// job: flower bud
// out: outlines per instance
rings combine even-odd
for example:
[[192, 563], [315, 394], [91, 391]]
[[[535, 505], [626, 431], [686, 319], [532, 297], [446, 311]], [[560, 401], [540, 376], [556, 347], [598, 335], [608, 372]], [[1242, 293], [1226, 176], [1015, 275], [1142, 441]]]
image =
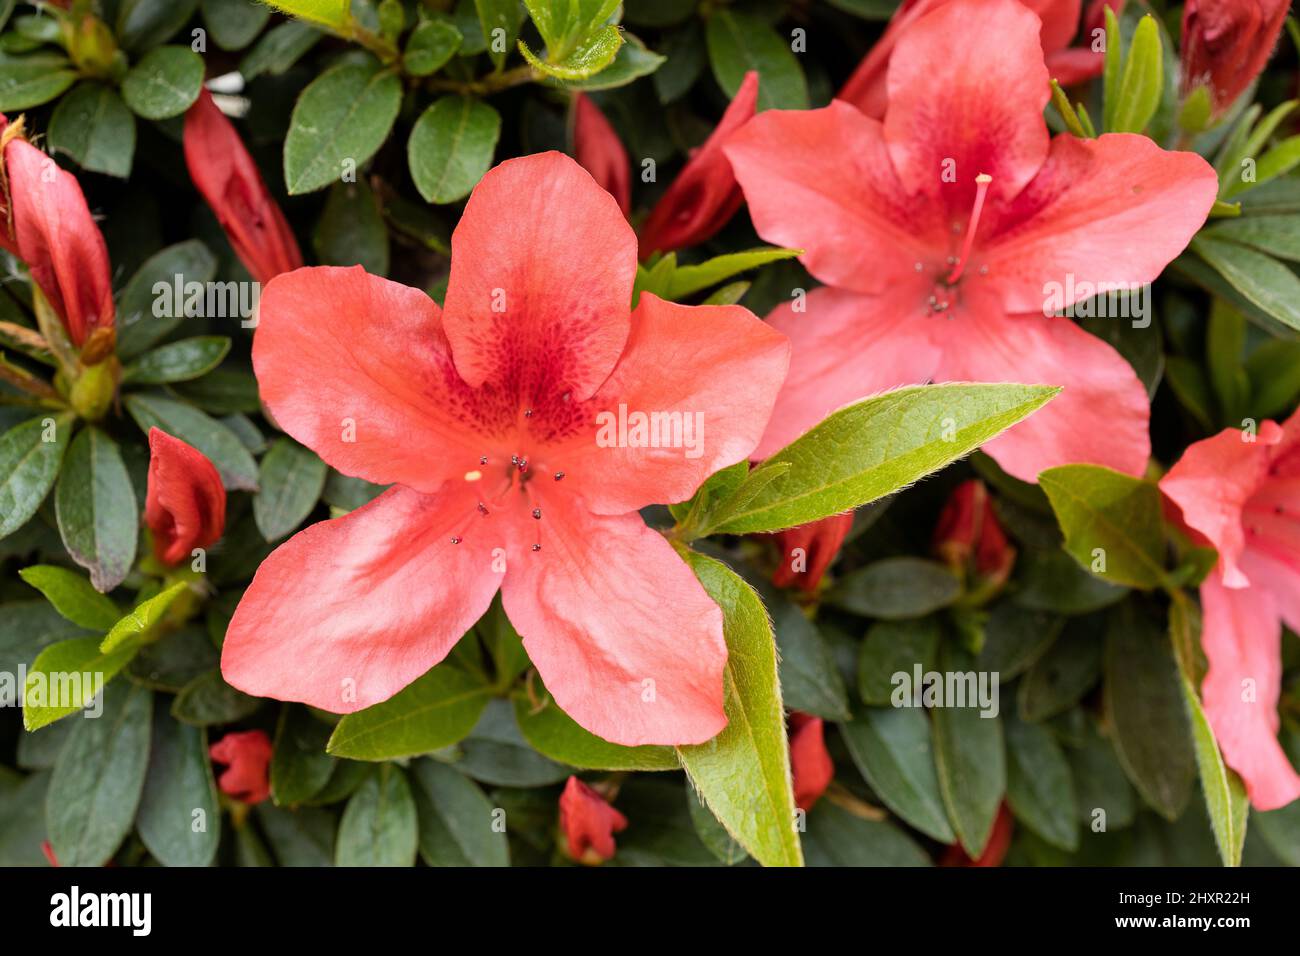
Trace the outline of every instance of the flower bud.
[[780, 587], [796, 587], [809, 594], [816, 591], [826, 571], [838, 555], [841, 546], [853, 523], [853, 512], [836, 515], [774, 534], [781, 552], [781, 562], [773, 574], [773, 583]]
[[206, 548], [218, 540], [224, 531], [226, 498], [220, 475], [209, 459], [195, 448], [157, 428], [151, 428], [149, 435], [151, 457], [148, 471], [145, 520], [152, 533], [155, 556], [164, 565], [173, 566], [189, 558], [195, 548]]
[[273, 752], [272, 744], [266, 733], [260, 730], [228, 733], [208, 749], [211, 761], [228, 767], [218, 776], [218, 786], [223, 793], [249, 804], [257, 804], [271, 796], [268, 771]]
[[1005, 584], [1015, 560], [1015, 550], [1008, 542], [995, 514], [986, 488], [980, 480], [971, 479], [956, 488], [940, 515], [933, 537], [933, 552], [960, 576], [972, 579], [972, 589], [997, 591]]
[[1208, 88], [1215, 118], [1222, 116], [1262, 71], [1273, 51], [1286, 18], [1289, 5], [1285, 0], [1187, 0], [1183, 10], [1181, 50], [1183, 92], [1188, 95], [1199, 86]]
[[834, 765], [824, 744], [824, 724], [822, 719], [793, 711], [790, 716], [789, 746], [795, 803], [801, 809], [808, 812], [824, 793], [834, 777]]
[[566, 851], [573, 860], [588, 865], [600, 864], [615, 856], [616, 846], [613, 834], [624, 830], [628, 824], [627, 819], [610, 805], [598, 792], [574, 776], [570, 776], [559, 801], [560, 827], [565, 839]]

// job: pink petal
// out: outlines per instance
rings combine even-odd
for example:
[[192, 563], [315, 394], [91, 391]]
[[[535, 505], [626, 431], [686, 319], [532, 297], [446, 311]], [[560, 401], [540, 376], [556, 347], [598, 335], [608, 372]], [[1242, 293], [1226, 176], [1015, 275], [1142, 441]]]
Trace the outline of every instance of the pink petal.
[[870, 293], [883, 292], [896, 281], [905, 281], [915, 270], [916, 263], [931, 257], [930, 249], [947, 247], [941, 214], [928, 214], [923, 203], [908, 197], [890, 161], [880, 124], [840, 101], [812, 111], [767, 111], [758, 115], [729, 140], [725, 150], [745, 194], [756, 230], [769, 243], [806, 250], [800, 261], [821, 281], [841, 288]]
[[[983, 229], [971, 265], [988, 267], [988, 280], [999, 288], [1006, 308], [1012, 312], [1042, 312], [1048, 299], [1048, 282], [1079, 290], [1083, 283], [1140, 284], [1151, 282], [1186, 246], [1204, 222], [1217, 194], [1217, 176], [1205, 161], [1193, 153], [1164, 151], [1144, 135], [1108, 134], [1092, 141], [1061, 134], [1052, 142], [1051, 153], [1038, 175], [1011, 205], [989, 211], [988, 229]], [[1063, 307], [1093, 294], [1084, 290], [1065, 300]]]
[[1233, 589], [1225, 586], [1217, 573], [1207, 578], [1200, 588], [1203, 610], [1202, 643], [1209, 665], [1202, 687], [1203, 705], [1227, 764], [1242, 777], [1253, 805], [1260, 810], [1277, 809], [1300, 797], [1300, 778], [1276, 739], [1279, 723], [1277, 707], [1281, 680], [1281, 629], [1276, 606], [1267, 592], [1255, 587]]
[[[478, 519], [473, 495], [454, 485], [449, 492], [427, 495], [395, 487], [365, 506], [341, 518], [314, 524], [291, 538], [262, 563], [230, 622], [223, 648], [222, 671], [228, 683], [251, 695], [303, 702], [335, 713], [350, 713], [388, 699], [441, 660], [488, 607], [502, 577], [494, 568], [493, 546], [502, 543], [482, 533], [467, 534], [464, 527]], [[451, 543], [454, 535], [464, 536], [460, 544]]]
[[438, 305], [419, 290], [370, 275], [361, 268], [316, 267], [279, 275], [266, 286], [260, 304], [252, 356], [263, 400], [281, 428], [344, 473], [380, 483], [400, 482], [424, 491], [435, 491], [447, 477], [461, 477], [484, 451], [471, 395], [454, 371]]
[[[900, 37], [891, 58], [888, 76], [888, 105], [884, 122], [885, 138], [899, 176], [908, 193], [937, 197], [962, 223], [971, 215], [977, 174], [990, 174], [989, 198], [994, 204], [1013, 198], [1035, 174], [1047, 156], [1049, 137], [1042, 114], [1050, 94], [1048, 73], [1044, 65], [1038, 17], [1015, 0], [953, 0], [914, 22]], [[951, 168], [956, 180], [944, 182], [943, 173]]]
[[1070, 87], [1100, 76], [1104, 69], [1104, 53], [1095, 52], [1089, 47], [1072, 47], [1059, 50], [1046, 56], [1046, 64], [1052, 77], [1063, 87]]
[[155, 427], [149, 431], [150, 458], [147, 476], [145, 521], [152, 534], [155, 557], [169, 567], [190, 558], [194, 549], [209, 547], [221, 537], [225, 527], [226, 493], [216, 468], [205, 455], [185, 442]]
[[[580, 431], [578, 438], [554, 453], [566, 473], [566, 482], [573, 482], [591, 508], [600, 514], [624, 514], [653, 503], [686, 501], [706, 478], [720, 469], [747, 459], [761, 437], [788, 366], [790, 347], [786, 338], [740, 306], [683, 306], [644, 293], [632, 318], [632, 331], [625, 352], [607, 382], [580, 412], [597, 427]], [[615, 437], [622, 405], [628, 414], [678, 414], [683, 426], [670, 447], [610, 447], [601, 437]]]
[[1143, 474], [1150, 454], [1148, 429], [1149, 407], [1146, 390], [1128, 362], [1108, 344], [1082, 330], [1070, 318], [1006, 315], [988, 291], [971, 287], [942, 337], [945, 349], [937, 379], [951, 381], [1008, 382], [1065, 386], [1050, 403], [983, 447], [1009, 474], [1033, 483], [1041, 470], [1069, 463], [1092, 463], [1133, 475]]
[[780, 393], [771, 420], [753, 456], [758, 459], [770, 456], [823, 420], [828, 414], [853, 401], [899, 386], [923, 383], [933, 375], [943, 353], [930, 337], [935, 320], [920, 315], [925, 293], [914, 281], [878, 296], [865, 296], [828, 287], [816, 288], [806, 296], [807, 312], [795, 312], [793, 303], [780, 305], [768, 318], [770, 325], [789, 336], [793, 347], [789, 374]]
[[630, 166], [627, 153], [612, 126], [596, 104], [586, 94], [577, 93], [574, 98], [574, 151], [577, 162], [590, 173], [597, 183], [615, 198], [625, 218], [630, 212]]
[[616, 363], [628, 336], [631, 297], [636, 268], [636, 237], [613, 199], [570, 157], [550, 152], [509, 160], [489, 171], [474, 189], [452, 238], [452, 263], [445, 305], [445, 327], [458, 371], [472, 387], [489, 382], [527, 408], [530, 402], [569, 391], [579, 401], [595, 392]]
[[720, 611], [663, 536], [647, 528], [638, 514], [603, 517], [593, 515], [570, 496], [545, 503], [540, 551], [513, 558], [502, 589], [504, 605], [543, 681], [565, 713], [595, 735], [622, 745], [701, 743], [715, 736], [727, 724], [723, 708], [723, 672], [727, 655]]

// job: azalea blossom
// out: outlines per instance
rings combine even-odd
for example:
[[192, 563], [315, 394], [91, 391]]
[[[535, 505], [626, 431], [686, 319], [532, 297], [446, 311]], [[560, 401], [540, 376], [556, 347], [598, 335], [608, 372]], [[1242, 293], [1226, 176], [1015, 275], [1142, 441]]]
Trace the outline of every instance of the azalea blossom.
[[953, 492], [940, 515], [933, 536], [933, 552], [957, 573], [971, 576], [991, 588], [1000, 588], [1007, 580], [1014, 564], [1016, 551], [1009, 543], [993, 509], [991, 499], [983, 482], [973, 479], [962, 483]]
[[824, 721], [820, 718], [793, 711], [790, 716], [789, 744], [794, 796], [797, 807], [805, 811], [811, 810], [827, 789], [834, 776], [834, 765], [824, 744]]
[[1185, 95], [1200, 86], [1208, 88], [1214, 116], [1222, 116], [1262, 71], [1275, 48], [1290, 6], [1287, 0], [1187, 0], [1183, 9], [1180, 51], [1182, 70], [1182, 85]]
[[304, 262], [292, 231], [234, 126], [220, 111], [205, 88], [184, 116], [183, 144], [187, 167], [195, 186], [216, 215], [236, 254], [255, 280], [264, 283], [279, 274], [300, 267]]
[[565, 849], [571, 859], [589, 865], [595, 865], [612, 859], [616, 851], [615, 834], [627, 829], [628, 819], [613, 807], [594, 789], [575, 776], [569, 776], [559, 801], [560, 828], [565, 840]]
[[[645, 294], [631, 311], [637, 241], [613, 199], [568, 157], [547, 153], [504, 162], [476, 186], [453, 237], [450, 279], [443, 309], [424, 293], [352, 268], [309, 268], [282, 275], [265, 287], [252, 357], [265, 404], [281, 427], [343, 473], [394, 487], [346, 517], [313, 525], [280, 547], [262, 564], [230, 623], [221, 661], [227, 680], [249, 694], [301, 701], [335, 712], [352, 712], [387, 699], [443, 659], [498, 592], [540, 676], [563, 710], [588, 730], [621, 745], [699, 743], [724, 727], [722, 614], [679, 556], [636, 512], [647, 504], [686, 501], [709, 474], [748, 458], [763, 431], [789, 360], [785, 338], [739, 306], [686, 307]], [[597, 420], [622, 406], [659, 416], [701, 416], [700, 449], [650, 447], [636, 434], [610, 448], [596, 442]]]
[[1065, 386], [1053, 404], [984, 446], [1007, 472], [1030, 482], [1045, 468], [1068, 462], [1092, 462], [1137, 475], [1149, 459], [1148, 394], [1131, 367], [1111, 346], [1084, 332], [1069, 318], [1045, 314], [1049, 289], [1067, 286], [1086, 299], [1098, 288], [1133, 287], [1153, 280], [1203, 224], [1217, 192], [1217, 178], [1208, 163], [1195, 154], [1164, 151], [1144, 136], [1112, 133], [1093, 140], [1049, 135], [1041, 113], [1050, 94], [1035, 14], [1014, 0], [952, 0], [913, 23], [899, 38], [889, 64], [887, 109], [883, 123], [838, 100], [822, 110], [762, 112], [724, 146], [744, 190], [757, 231], [769, 242], [806, 249], [801, 261], [826, 287], [796, 295], [769, 315], [770, 323], [790, 336], [794, 349], [790, 374], [756, 457], [768, 456], [847, 402], [900, 385], [934, 381], [1020, 382]]
[[610, 123], [595, 103], [584, 92], [574, 95], [574, 148], [576, 161], [591, 174], [597, 183], [615, 198], [624, 216], [630, 215], [630, 165], [627, 152]]
[[808, 594], [815, 593], [825, 573], [834, 561], [853, 523], [853, 512], [848, 512], [778, 532], [774, 536], [782, 558], [772, 576], [773, 583], [780, 587], [796, 587]]
[[1282, 623], [1300, 632], [1300, 412], [1281, 426], [1265, 420], [1255, 434], [1230, 428], [1190, 446], [1160, 482], [1160, 489], [1180, 508], [1183, 521], [1217, 548], [1220, 561], [1199, 587], [1203, 614], [1201, 642], [1209, 665], [1201, 689], [1204, 708], [1227, 764], [1242, 777], [1253, 805], [1260, 810], [1276, 809], [1300, 797], [1300, 778], [1278, 742]]
[[208, 748], [210, 757], [216, 763], [226, 765], [226, 769], [218, 776], [218, 786], [222, 792], [249, 804], [257, 804], [270, 797], [269, 767], [273, 754], [272, 744], [266, 733], [260, 730], [250, 731], [229, 733]]
[[155, 555], [164, 565], [175, 565], [189, 558], [195, 549], [208, 547], [221, 537], [225, 523], [226, 495], [217, 469], [205, 455], [185, 442], [155, 427], [149, 431], [150, 457], [144, 518], [152, 534]]

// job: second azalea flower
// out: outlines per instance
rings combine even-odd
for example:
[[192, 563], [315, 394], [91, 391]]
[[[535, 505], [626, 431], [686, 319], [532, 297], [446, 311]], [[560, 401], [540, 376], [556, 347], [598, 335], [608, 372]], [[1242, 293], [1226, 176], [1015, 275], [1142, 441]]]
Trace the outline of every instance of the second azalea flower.
[[[587, 730], [620, 744], [685, 744], [709, 740], [724, 727], [722, 614], [665, 538], [645, 525], [637, 510], [649, 504], [686, 500], [709, 474], [750, 456], [763, 431], [789, 361], [787, 339], [739, 306], [686, 307], [645, 294], [631, 310], [637, 241], [615, 202], [572, 159], [551, 153], [507, 161], [486, 175], [472, 194], [452, 241], [451, 275], [443, 309], [422, 292], [351, 268], [307, 268], [274, 278], [263, 293], [252, 359], [266, 405], [282, 428], [345, 474], [395, 487], [346, 517], [313, 525], [284, 544], [261, 566], [230, 623], [221, 662], [227, 680], [247, 692], [349, 713], [387, 699], [444, 658], [498, 592], [543, 681], [561, 707]], [[604, 414], [631, 423], [635, 414], [690, 417], [698, 439], [688, 447], [649, 447], [628, 429], [598, 430]]]

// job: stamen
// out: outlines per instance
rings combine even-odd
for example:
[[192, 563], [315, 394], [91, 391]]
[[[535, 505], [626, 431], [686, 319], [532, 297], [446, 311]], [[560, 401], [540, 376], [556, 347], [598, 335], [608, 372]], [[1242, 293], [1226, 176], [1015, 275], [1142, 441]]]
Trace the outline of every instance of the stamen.
[[542, 547], [540, 543], [533, 543], [531, 550], [534, 552], [539, 552]]
[[556, 472], [554, 476], [554, 480], [558, 482], [564, 479], [565, 475], [566, 474], [562, 471]]
[[481, 500], [477, 505], [478, 511], [484, 516], [488, 516], [489, 512], [487, 508]]
[[976, 176], [977, 190], [970, 219], [960, 255], [952, 271], [947, 278], [947, 283], [951, 285], [958, 281], [961, 277], [968, 257], [971, 251], [988, 189], [992, 179], [990, 175], [982, 173]]
[[481, 465], [485, 465], [488, 464], [488, 456], [481, 456], [479, 460]]
[[457, 545], [462, 542], [462, 538], [459, 536], [452, 536], [450, 540], [453, 545]]
[[542, 516], [541, 508], [534, 508], [532, 512], [532, 518], [540, 520]]
[[464, 474], [464, 479], [469, 482], [479, 481], [482, 477], [482, 472], [478, 470], [472, 470]]

